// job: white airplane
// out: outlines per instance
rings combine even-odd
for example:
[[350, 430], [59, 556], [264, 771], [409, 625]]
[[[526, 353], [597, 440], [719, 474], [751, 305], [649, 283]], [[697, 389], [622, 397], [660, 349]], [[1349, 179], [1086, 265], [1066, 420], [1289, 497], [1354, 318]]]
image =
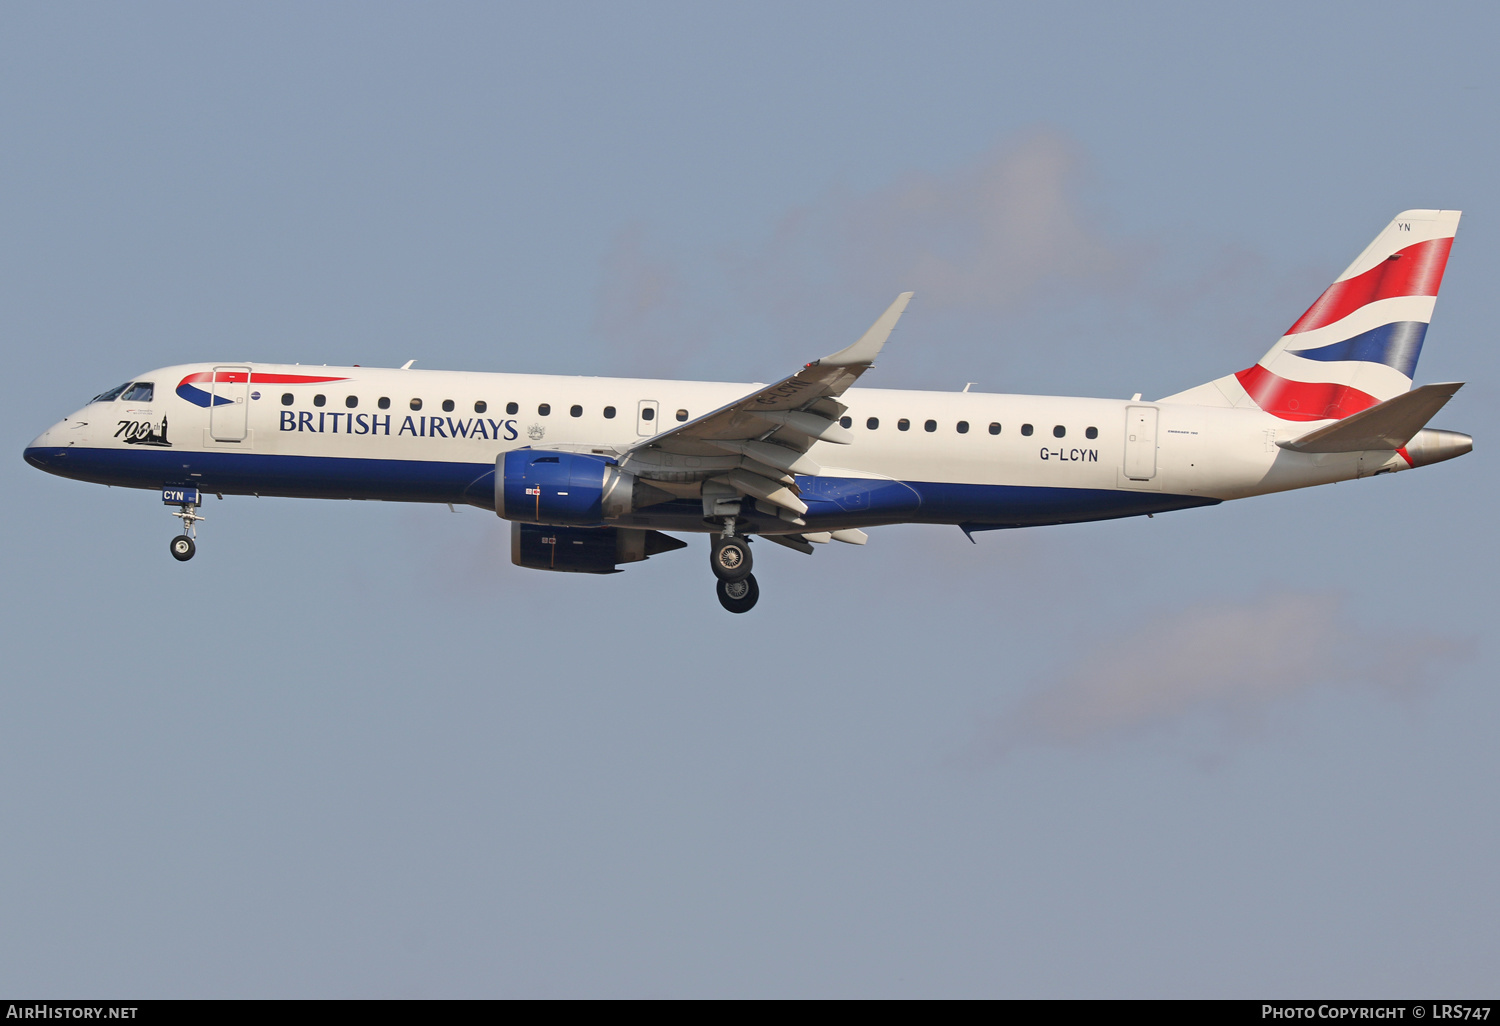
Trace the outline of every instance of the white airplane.
[[209, 363], [160, 368], [106, 392], [40, 435], [24, 450], [27, 462], [56, 476], [159, 491], [184, 526], [170, 548], [179, 561], [192, 558], [203, 495], [238, 494], [472, 504], [512, 521], [512, 561], [539, 570], [603, 573], [687, 544], [661, 532], [708, 534], [719, 600], [730, 612], [746, 613], [759, 598], [749, 541], [758, 538], [807, 553], [831, 540], [864, 545], [866, 527], [909, 522], [956, 525], [971, 532], [1145, 515], [1428, 465], [1471, 451], [1470, 436], [1424, 427], [1462, 384], [1411, 385], [1460, 215], [1458, 211], [1412, 210], [1398, 215], [1268, 352], [1249, 368], [1156, 401], [851, 388], [881, 351], [911, 297], [902, 293], [857, 342], [771, 385], [413, 370]]

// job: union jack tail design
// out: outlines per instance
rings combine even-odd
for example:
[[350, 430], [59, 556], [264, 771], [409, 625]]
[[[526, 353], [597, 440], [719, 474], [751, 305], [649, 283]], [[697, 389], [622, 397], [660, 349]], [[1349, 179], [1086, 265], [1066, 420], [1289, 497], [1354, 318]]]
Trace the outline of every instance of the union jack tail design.
[[1408, 391], [1432, 314], [1461, 212], [1441, 210], [1411, 210], [1399, 214], [1254, 366], [1165, 400], [1243, 407], [1256, 406], [1286, 421], [1313, 421], [1343, 418]]

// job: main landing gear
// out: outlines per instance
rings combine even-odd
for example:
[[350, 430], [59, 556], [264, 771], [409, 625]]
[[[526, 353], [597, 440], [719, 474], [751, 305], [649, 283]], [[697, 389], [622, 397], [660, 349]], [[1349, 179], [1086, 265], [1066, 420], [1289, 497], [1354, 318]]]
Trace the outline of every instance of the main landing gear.
[[718, 580], [716, 590], [721, 605], [731, 613], [744, 613], [753, 608], [759, 598], [759, 588], [751, 571], [753, 560], [748, 538], [736, 535], [734, 517], [726, 517], [724, 521], [724, 533], [713, 538], [710, 551], [710, 568]]

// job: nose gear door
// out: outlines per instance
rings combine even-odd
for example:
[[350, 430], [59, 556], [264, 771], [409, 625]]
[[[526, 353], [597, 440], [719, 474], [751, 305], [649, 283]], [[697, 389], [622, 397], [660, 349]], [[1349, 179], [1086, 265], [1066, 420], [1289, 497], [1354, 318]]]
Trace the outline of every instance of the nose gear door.
[[233, 366], [214, 367], [210, 409], [210, 435], [216, 441], [236, 442], [245, 440], [247, 433], [250, 368]]

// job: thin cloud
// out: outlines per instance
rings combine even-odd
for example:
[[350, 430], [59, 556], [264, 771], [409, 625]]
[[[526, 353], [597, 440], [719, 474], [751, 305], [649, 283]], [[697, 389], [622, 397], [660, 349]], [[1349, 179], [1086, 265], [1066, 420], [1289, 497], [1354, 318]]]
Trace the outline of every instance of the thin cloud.
[[1083, 159], [1078, 147], [1056, 132], [1040, 131], [1011, 144], [995, 147], [976, 161], [944, 174], [914, 174], [891, 186], [786, 218], [770, 249], [770, 259], [778, 260], [784, 248], [822, 250], [850, 292], [863, 292], [874, 286], [916, 288], [933, 307], [974, 306], [990, 311], [1014, 309], [1034, 302], [1039, 294], [1068, 283], [1083, 283], [1087, 289], [1110, 288], [1119, 282], [1127, 266], [1122, 249], [1092, 226], [1077, 194]]
[[1284, 594], [1252, 602], [1201, 606], [1157, 618], [1090, 651], [990, 725], [980, 744], [984, 755], [998, 760], [1027, 745], [1085, 746], [1174, 728], [1195, 717], [1206, 717], [1224, 729], [1241, 730], [1262, 721], [1271, 708], [1310, 690], [1326, 687], [1360, 687], [1403, 696], [1420, 691], [1438, 678], [1445, 664], [1472, 654], [1473, 642], [1405, 629], [1371, 630], [1349, 624], [1336, 595]]
[[775, 337], [801, 338], [849, 300], [872, 304], [908, 289], [916, 290], [925, 309], [981, 312], [987, 322], [998, 313], [1019, 311], [1061, 292], [1114, 290], [1128, 278], [1127, 245], [1107, 237], [1079, 198], [1085, 160], [1079, 148], [1058, 132], [1037, 130], [947, 172], [912, 174], [866, 193], [838, 189], [776, 217], [761, 242], [723, 244], [711, 253], [669, 255], [654, 247], [647, 227], [636, 223], [621, 230], [604, 259], [594, 325], [604, 338], [656, 365], [668, 362], [660, 357], [687, 354], [726, 334], [772, 330]]
[[725, 265], [745, 296], [776, 297], [775, 308], [782, 319], [800, 318], [836, 297], [867, 297], [913, 289], [928, 309], [968, 309], [988, 315], [1021, 310], [1063, 289], [1113, 290], [1127, 277], [1126, 247], [1104, 235], [1079, 197], [1085, 161], [1079, 148], [1058, 132], [1040, 131], [991, 149], [975, 160], [943, 173], [913, 173], [885, 187], [862, 193], [835, 191], [816, 203], [792, 209], [778, 219], [768, 239], [757, 248], [723, 255]]
[[702, 308], [702, 302], [694, 302], [692, 290], [673, 259], [650, 252], [646, 227], [638, 222], [619, 231], [604, 259], [602, 281], [596, 306], [595, 327], [600, 334], [626, 350], [646, 356], [647, 369], [665, 372], [705, 347], [712, 334], [713, 317]]

